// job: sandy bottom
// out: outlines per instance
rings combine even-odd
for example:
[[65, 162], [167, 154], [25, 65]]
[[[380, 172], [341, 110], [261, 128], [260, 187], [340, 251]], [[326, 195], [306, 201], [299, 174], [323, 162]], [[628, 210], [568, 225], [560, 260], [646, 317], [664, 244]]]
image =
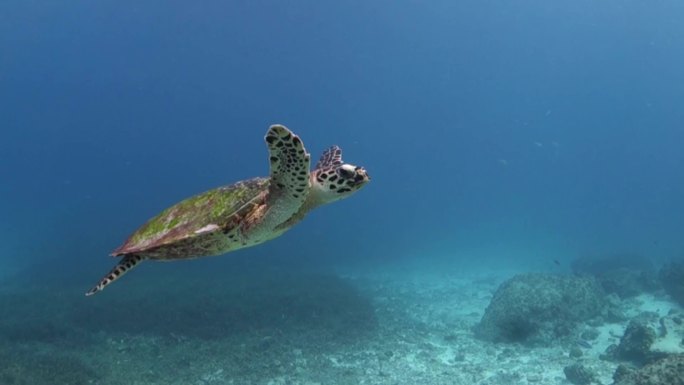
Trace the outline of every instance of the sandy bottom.
[[[471, 329], [480, 319], [494, 291], [502, 281], [512, 276], [513, 272], [470, 276], [444, 273], [417, 273], [409, 271], [375, 272], [364, 271], [361, 275], [353, 272], [338, 273], [339, 279], [353, 288], [370, 304], [373, 321], [361, 323], [358, 329], [343, 334], [305, 328], [280, 327], [289, 315], [275, 315], [266, 326], [221, 336], [199, 337], [190, 331], [203, 327], [205, 321], [198, 319], [196, 324], [172, 328], [159, 333], [149, 333], [150, 326], [136, 330], [134, 326], [118, 330], [77, 332], [85, 335], [75, 343], [72, 337], [27, 339], [4, 337], [0, 353], [15, 357], [31, 351], [33, 363], [14, 363], [17, 369], [0, 375], [0, 383], [10, 385], [14, 383], [54, 383], [44, 378], [35, 378], [22, 382], [20, 370], [32, 370], [46, 358], [58, 362], [43, 370], [53, 371], [57, 378], [77, 384], [175, 385], [246, 384], [280, 385], [349, 384], [425, 385], [436, 384], [498, 385], [527, 384], [567, 384], [562, 368], [579, 361], [596, 372], [601, 383], [609, 385], [617, 364], [600, 360], [599, 356], [608, 345], [618, 342], [627, 322], [594, 327], [601, 333], [590, 348], [582, 348], [583, 355], [580, 359], [568, 357], [575, 344], [545, 348], [531, 348], [518, 345], [492, 344], [474, 339]], [[665, 298], [643, 295], [623, 303], [623, 310], [632, 317], [646, 311], [666, 315], [675, 306]], [[306, 322], [316, 325], [315, 307], [306, 309]], [[175, 307], [174, 298], [167, 298], [162, 306]], [[126, 312], [124, 303], [111, 311]], [[355, 324], [347, 322], [343, 327], [354, 329]], [[333, 295], [329, 300], [334, 306], [336, 299]]]

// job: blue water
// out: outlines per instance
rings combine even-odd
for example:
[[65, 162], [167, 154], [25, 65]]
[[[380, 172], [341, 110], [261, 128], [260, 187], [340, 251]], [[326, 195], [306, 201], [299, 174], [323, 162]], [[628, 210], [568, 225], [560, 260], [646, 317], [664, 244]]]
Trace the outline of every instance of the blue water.
[[[579, 256], [624, 252], [635, 253], [658, 262], [683, 255], [684, 185], [682, 181], [684, 122], [684, 3], [677, 1], [428, 1], [345, 1], [153, 2], [79, 1], [61, 2], [8, 0], [0, 6], [0, 266], [8, 271], [45, 266], [44, 275], [67, 276], [79, 297], [112, 266], [107, 254], [140, 224], [174, 202], [214, 187], [269, 172], [263, 135], [270, 124], [283, 123], [299, 135], [315, 159], [331, 143], [342, 146], [345, 161], [365, 166], [374, 180], [350, 199], [317, 210], [290, 232], [267, 244], [236, 253], [235, 259], [260, 259], [292, 267], [391, 266], [409, 261], [413, 266], [445, 263], [478, 269], [500, 266], [519, 268], [554, 268], [554, 258], [562, 265]], [[132, 273], [107, 290], [115, 291], [136, 273], [148, 278], [175, 268], [171, 264]], [[196, 262], [211, 269], [212, 260]]]

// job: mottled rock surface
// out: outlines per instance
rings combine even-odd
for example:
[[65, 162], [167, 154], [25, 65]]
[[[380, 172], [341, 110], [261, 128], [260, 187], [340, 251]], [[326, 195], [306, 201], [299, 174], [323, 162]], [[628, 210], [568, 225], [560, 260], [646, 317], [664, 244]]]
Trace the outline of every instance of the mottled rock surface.
[[595, 277], [606, 293], [611, 294], [617, 294], [621, 299], [633, 297], [645, 292], [651, 292], [659, 288], [656, 270], [648, 259], [642, 256], [634, 254], [616, 254], [608, 256], [579, 258], [573, 261], [571, 266], [574, 273], [578, 275], [587, 275]]
[[650, 355], [650, 348], [656, 338], [654, 330], [639, 322], [631, 321], [628, 326], [617, 347], [614, 352], [615, 359], [631, 361], [638, 364], [646, 363]]
[[619, 366], [614, 377], [615, 381], [614, 385], [684, 385], [684, 354], [673, 355], [657, 361], [644, 367], [637, 371], [632, 372]]
[[544, 274], [523, 274], [515, 276], [502, 284], [495, 293], [480, 322], [475, 328], [476, 335], [481, 339], [498, 342], [526, 342], [547, 344], [559, 337], [565, 337], [571, 335], [579, 323], [600, 315], [606, 303], [604, 292], [593, 278], [585, 277], [578, 277]]
[[659, 277], [663, 287], [664, 287], [666, 292], [677, 302], [682, 306], [684, 306], [684, 262], [673, 262], [663, 266], [659, 273]]
[[581, 364], [572, 364], [564, 368], [564, 373], [568, 381], [575, 385], [588, 385], [595, 381], [595, 375], [592, 371]]

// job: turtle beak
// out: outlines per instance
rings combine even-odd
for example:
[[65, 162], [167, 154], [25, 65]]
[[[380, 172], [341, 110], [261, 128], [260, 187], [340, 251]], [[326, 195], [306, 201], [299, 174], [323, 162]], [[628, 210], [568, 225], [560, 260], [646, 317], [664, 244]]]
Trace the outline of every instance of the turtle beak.
[[354, 180], [355, 184], [360, 185], [364, 184], [370, 181], [370, 179], [371, 179], [369, 175], [363, 167], [356, 167], [355, 172]]

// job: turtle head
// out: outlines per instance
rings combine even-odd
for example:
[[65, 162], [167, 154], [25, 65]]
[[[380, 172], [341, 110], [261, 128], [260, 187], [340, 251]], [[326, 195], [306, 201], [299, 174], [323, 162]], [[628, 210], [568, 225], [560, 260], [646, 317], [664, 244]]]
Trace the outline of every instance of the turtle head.
[[370, 181], [370, 177], [364, 168], [362, 167], [342, 162], [341, 154], [341, 150], [338, 146], [333, 146], [324, 152], [315, 168], [311, 174], [311, 179], [312, 183], [311, 192], [317, 203], [322, 204], [328, 203], [348, 197], [363, 187]]

